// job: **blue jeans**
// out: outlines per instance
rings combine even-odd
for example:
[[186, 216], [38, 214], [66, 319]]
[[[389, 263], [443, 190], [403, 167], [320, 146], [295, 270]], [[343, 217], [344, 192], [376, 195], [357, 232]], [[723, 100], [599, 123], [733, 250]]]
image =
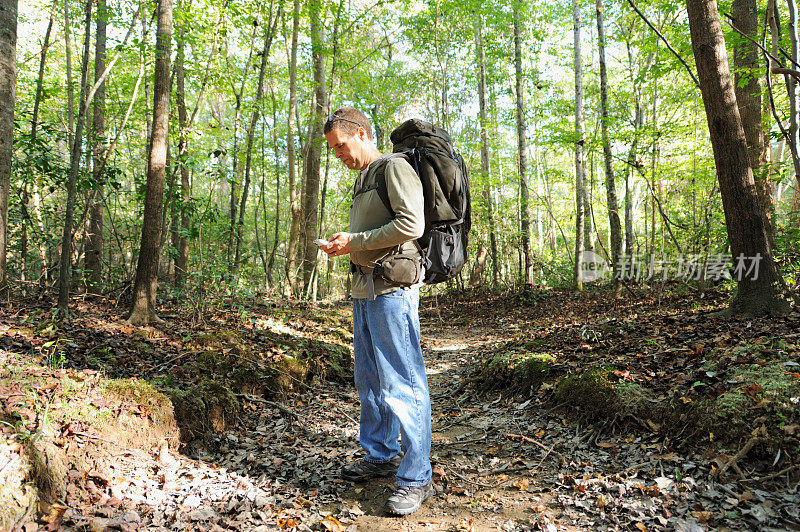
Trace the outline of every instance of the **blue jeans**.
[[[425, 368], [420, 343], [420, 329], [418, 313], [419, 289], [411, 288], [377, 296], [375, 300], [353, 299], [353, 316], [355, 364], [355, 382], [361, 402], [360, 425], [360, 444], [367, 454], [364, 460], [377, 463], [387, 462], [402, 449], [404, 455], [396, 477], [398, 485], [421, 486], [430, 482], [432, 471], [429, 457], [431, 445], [431, 405]], [[402, 436], [402, 445], [398, 444], [398, 435]]]

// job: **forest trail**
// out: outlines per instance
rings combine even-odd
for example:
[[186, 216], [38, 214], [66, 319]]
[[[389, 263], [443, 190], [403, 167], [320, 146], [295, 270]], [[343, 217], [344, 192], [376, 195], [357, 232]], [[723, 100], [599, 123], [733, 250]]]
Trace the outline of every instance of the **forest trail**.
[[249, 490], [207, 492], [189, 508], [185, 499], [170, 510], [154, 513], [148, 526], [174, 530], [188, 525], [264, 531], [275, 529], [389, 531], [441, 530], [453, 531], [526, 530], [705, 530], [712, 520], [719, 529], [751, 529], [756, 522], [763, 529], [783, 530], [797, 525], [782, 518], [797, 510], [798, 495], [739, 490], [734, 483], [714, 483], [709, 461], [695, 455], [682, 455], [665, 445], [657, 436], [618, 431], [617, 424], [601, 427], [567, 418], [560, 409], [496, 392], [477, 395], [461, 384], [474, 370], [477, 362], [472, 353], [490, 339], [502, 338], [503, 330], [483, 327], [469, 328], [423, 323], [423, 343], [433, 402], [434, 430], [432, 456], [441, 494], [425, 503], [419, 512], [403, 518], [387, 516], [383, 504], [395, 485], [393, 479], [376, 479], [355, 485], [338, 479], [340, 465], [359, 456], [357, 395], [351, 385], [338, 388], [318, 387], [284, 405], [251, 405], [251, 420], [242, 424], [243, 431], [223, 435], [218, 452], [199, 455], [204, 465], [223, 479], [235, 475]]
[[[518, 395], [509, 388], [480, 392], [474, 380], [490, 357], [522, 339], [547, 338], [535, 345], [552, 352], [574, 337], [570, 330], [581, 327], [566, 299], [541, 300], [535, 309], [509, 310], [475, 297], [473, 309], [468, 301], [455, 302], [449, 310], [430, 299], [421, 313], [422, 343], [431, 390], [433, 413], [432, 458], [439, 494], [413, 515], [401, 518], [386, 515], [383, 504], [394, 488], [394, 479], [376, 479], [354, 485], [338, 478], [342, 464], [358, 458], [358, 398], [352, 383], [321, 380], [271, 400], [239, 393], [242, 409], [237, 421], [201, 444], [195, 443], [179, 453], [170, 446], [132, 448], [91, 435], [86, 428], [64, 427], [59, 438], [65, 449], [91, 449], [91, 461], [67, 468], [67, 496], [42, 519], [50, 530], [234, 530], [263, 532], [277, 530], [380, 531], [671, 530], [800, 530], [800, 496], [797, 485], [759, 489], [747, 482], [716, 482], [714, 472], [719, 455], [698, 445], [689, 446], [646, 428], [643, 420], [617, 419], [596, 422], [553, 400], [551, 381]], [[289, 334], [321, 337], [330, 326], [310, 321], [267, 321]], [[86, 370], [75, 346], [74, 370], [39, 369], [60, 379], [96, 379], [98, 371]], [[173, 352], [157, 351], [149, 359], [139, 345], [132, 353], [139, 372], [156, 360], [175, 360]], [[1, 459], [16, 456], [10, 444], [0, 447], [0, 469], [8, 467]], [[17, 350], [32, 346], [15, 337], [6, 339]], [[346, 320], [347, 306], [336, 304], [333, 309]], [[535, 327], [557, 327], [545, 337]], [[22, 530], [39, 530], [39, 524], [30, 521]], [[155, 337], [149, 341], [167, 349], [165, 340]], [[254, 329], [248, 339], [263, 338]], [[184, 329], [173, 326], [175, 338]]]

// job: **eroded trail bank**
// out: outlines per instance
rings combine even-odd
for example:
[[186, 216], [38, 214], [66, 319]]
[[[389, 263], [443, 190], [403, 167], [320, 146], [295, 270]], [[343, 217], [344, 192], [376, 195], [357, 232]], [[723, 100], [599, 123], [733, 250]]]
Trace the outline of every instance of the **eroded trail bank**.
[[[763, 435], [776, 431], [766, 416], [756, 433], [726, 447], [665, 431], [668, 424], [620, 401], [619, 390], [662, 388], [672, 382], [691, 403], [701, 399], [679, 387], [704, 369], [702, 356], [692, 361], [689, 351], [711, 350], [712, 330], [723, 347], [732, 329], [705, 319], [702, 308], [680, 308], [680, 300], [638, 302], [627, 307], [598, 300], [588, 307], [561, 293], [508, 298], [480, 295], [452, 301], [427, 300], [422, 313], [424, 348], [434, 407], [433, 461], [440, 494], [408, 518], [387, 517], [383, 506], [394, 485], [390, 478], [353, 485], [337, 478], [341, 464], [358, 457], [358, 402], [341, 349], [321, 341], [346, 343], [347, 306], [340, 304], [324, 315], [298, 321], [296, 311], [268, 309], [249, 313], [246, 326], [229, 321], [201, 332], [176, 322], [171, 329], [114, 333], [115, 321], [109, 318], [105, 350], [83, 344], [77, 331], [63, 350], [46, 347], [46, 331], [11, 327], [14, 318], [5, 315], [4, 361], [27, 362], [7, 369], [2, 382], [20, 385], [2, 390], [4, 439], [0, 448], [0, 469], [7, 487], [19, 480], [17, 498], [29, 496], [24, 481], [36, 474], [19, 465], [33, 443], [46, 440], [63, 459], [57, 465], [65, 482], [55, 486], [45, 506], [31, 507], [13, 523], [21, 529], [141, 530], [613, 530], [800, 529], [800, 499], [789, 440], [776, 454]], [[781, 346], [759, 340], [786, 324], [750, 322], [749, 350], [731, 345], [739, 362], [751, 356], [770, 368], [796, 354], [790, 338]], [[203, 434], [178, 448], [174, 426], [124, 439], [124, 427], [91, 423], [89, 414], [124, 421], [129, 428], [152, 422], [166, 402], [174, 405], [181, 425]], [[82, 423], [59, 424], [52, 419], [66, 419], [67, 392], [91, 407]], [[742, 396], [757, 410], [769, 391], [744, 380]], [[674, 364], [677, 356], [687, 360], [678, 375], [659, 374], [653, 363]], [[203, 380], [215, 371], [239, 386], [233, 392], [218, 381]], [[598, 364], [606, 364], [604, 378], [578, 380]], [[304, 359], [337, 361], [337, 369], [300, 364]], [[203, 396], [202, 408], [186, 400], [193, 395]], [[654, 406], [666, 394], [645, 395]], [[191, 392], [175, 393], [174, 388], [194, 384]], [[260, 390], [258, 381], [270, 377], [272, 384]], [[726, 351], [716, 357], [721, 375]], [[85, 369], [100, 357], [99, 369]], [[118, 364], [102, 366], [112, 355]], [[661, 337], [673, 333], [669, 346]]]

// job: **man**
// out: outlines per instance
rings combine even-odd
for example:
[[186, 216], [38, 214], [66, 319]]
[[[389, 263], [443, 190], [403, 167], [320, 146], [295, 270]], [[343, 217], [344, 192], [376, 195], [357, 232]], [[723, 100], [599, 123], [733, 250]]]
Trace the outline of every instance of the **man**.
[[[333, 113], [324, 125], [325, 138], [335, 154], [349, 169], [360, 171], [353, 188], [353, 200], [350, 210], [350, 232], [335, 233], [321, 249], [331, 256], [350, 255], [353, 273], [352, 287], [355, 366], [355, 382], [361, 402], [360, 427], [360, 443], [366, 454], [362, 460], [343, 466], [342, 477], [353, 482], [372, 477], [395, 475], [398, 489], [387, 501], [387, 509], [391, 514], [406, 515], [415, 512], [423, 502], [434, 494], [429, 456], [431, 443], [431, 409], [427, 379], [420, 344], [418, 276], [408, 287], [399, 288], [372, 272], [378, 262], [400, 254], [407, 255], [419, 252], [414, 240], [422, 235], [424, 227], [423, 194], [419, 178], [404, 158], [381, 154], [373, 142], [372, 129], [366, 116], [355, 108], [345, 107]], [[392, 212], [388, 212], [376, 189], [377, 180], [382, 173], [384, 177]], [[403, 445], [398, 444], [399, 434]]]

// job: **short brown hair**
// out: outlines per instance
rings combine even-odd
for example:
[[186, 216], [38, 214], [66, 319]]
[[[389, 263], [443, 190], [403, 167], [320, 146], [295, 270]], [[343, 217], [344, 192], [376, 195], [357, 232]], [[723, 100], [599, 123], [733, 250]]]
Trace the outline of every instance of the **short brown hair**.
[[324, 135], [335, 129], [343, 132], [348, 135], [354, 135], [359, 127], [363, 127], [367, 134], [369, 140], [373, 139], [372, 129], [368, 118], [360, 111], [352, 107], [341, 107], [329, 116], [324, 125]]

